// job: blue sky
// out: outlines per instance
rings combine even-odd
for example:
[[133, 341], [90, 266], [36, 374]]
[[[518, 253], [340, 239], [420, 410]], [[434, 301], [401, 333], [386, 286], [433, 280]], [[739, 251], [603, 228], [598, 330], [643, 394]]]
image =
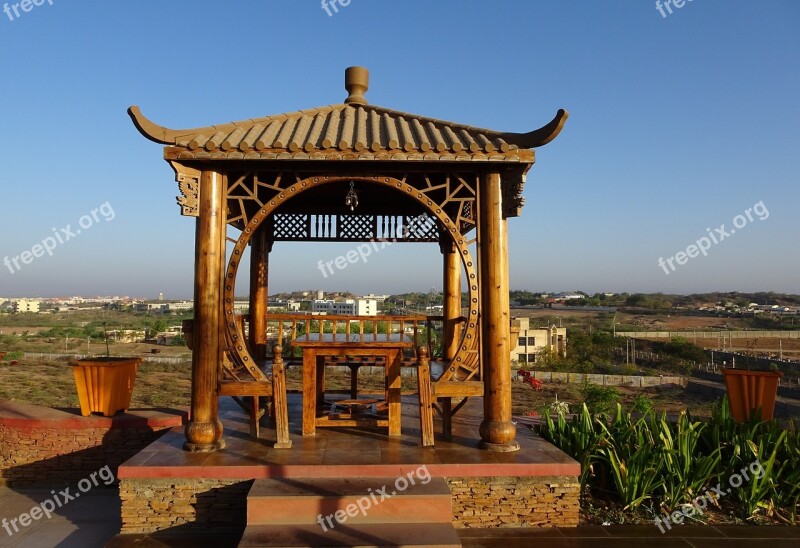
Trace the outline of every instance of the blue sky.
[[[537, 152], [537, 162], [529, 174], [523, 216], [510, 221], [511, 287], [539, 291], [569, 290], [689, 293], [716, 290], [800, 292], [798, 149], [800, 145], [800, 3], [792, 1], [693, 0], [664, 18], [651, 1], [353, 1], [330, 18], [317, 0], [212, 2], [204, 0], [160, 2], [82, 1], [52, 0], [12, 19], [0, 12], [0, 48], [2, 52], [0, 260], [32, 250], [33, 246], [107, 202], [114, 211], [113, 221], [100, 216], [91, 227], [19, 269], [0, 265], [0, 296], [91, 294], [186, 297], [192, 294], [194, 221], [179, 215], [172, 171], [162, 159], [162, 147], [140, 137], [124, 111], [136, 103], [150, 119], [169, 127], [194, 127], [336, 103], [344, 100], [343, 71], [349, 65], [365, 65], [372, 71], [368, 101], [381, 106], [504, 131], [529, 131], [546, 123], [562, 106], [572, 114], [561, 136]], [[345, 252], [349, 246], [276, 243], [271, 262], [271, 290], [319, 289], [387, 293], [441, 289], [441, 259], [436, 245], [396, 245], [325, 279], [315, 265]], [[767, 218], [755, 216], [729, 237], [667, 274], [657, 261], [672, 257], [724, 223], [729, 232], [735, 217], [760, 202]]]

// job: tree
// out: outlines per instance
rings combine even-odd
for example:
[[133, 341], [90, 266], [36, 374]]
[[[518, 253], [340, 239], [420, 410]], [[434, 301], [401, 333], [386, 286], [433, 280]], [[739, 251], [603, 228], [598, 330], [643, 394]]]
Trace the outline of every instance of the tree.
[[167, 323], [163, 320], [159, 319], [149, 325], [147, 329], [147, 335], [150, 339], [159, 333], [164, 332], [167, 328]]

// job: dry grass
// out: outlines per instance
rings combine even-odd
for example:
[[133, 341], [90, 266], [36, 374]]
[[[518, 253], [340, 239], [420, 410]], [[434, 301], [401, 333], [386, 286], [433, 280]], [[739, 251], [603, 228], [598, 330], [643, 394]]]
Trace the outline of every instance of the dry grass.
[[[0, 399], [13, 400], [51, 407], [78, 407], [78, 400], [72, 371], [66, 361], [56, 362], [41, 362], [27, 359], [19, 361], [17, 365], [6, 363], [0, 364]], [[158, 364], [144, 363], [140, 366], [132, 399], [131, 407], [188, 407], [190, 403], [191, 379], [191, 365], [189, 361], [179, 364]], [[620, 387], [622, 405], [630, 406], [637, 395], [644, 393], [650, 398], [656, 410], [676, 413], [687, 408], [695, 415], [708, 415], [712, 402], [699, 396], [687, 393], [679, 387], [661, 387], [642, 390]], [[514, 381], [512, 396], [513, 412], [517, 414], [540, 409], [558, 399], [576, 405], [584, 401], [578, 384], [556, 383], [546, 383], [541, 391], [535, 391], [527, 384]], [[361, 372], [359, 379], [359, 389], [368, 392], [382, 392], [384, 384], [383, 374], [368, 374]], [[326, 386], [331, 390], [347, 390], [350, 386], [349, 373], [329, 371], [326, 376]], [[301, 390], [303, 386], [300, 367], [290, 367], [287, 372], [287, 386], [289, 390]], [[416, 379], [412, 377], [402, 377], [403, 390], [413, 391], [416, 387]]]
[[[66, 361], [53, 361], [43, 362], [24, 358], [15, 365], [8, 363], [0, 363], [0, 399], [11, 400], [51, 407], [78, 407], [79, 403], [72, 370]], [[187, 362], [174, 365], [144, 363], [140, 366], [132, 398], [131, 407], [188, 407], [190, 400], [190, 382], [191, 364]]]
[[[709, 416], [713, 401], [696, 394], [690, 393], [678, 386], [670, 385], [640, 389], [624, 387], [615, 387], [620, 393], [620, 403], [626, 408], [630, 408], [637, 396], [643, 394], [651, 401], [655, 410], [675, 414], [686, 409], [695, 416]], [[513, 382], [512, 387], [512, 410], [514, 414], [522, 414], [529, 411], [536, 411], [540, 412], [543, 407], [549, 405], [557, 399], [569, 403], [572, 411], [585, 401], [580, 391], [581, 385], [572, 383], [545, 383], [541, 390], [535, 390], [525, 382]]]

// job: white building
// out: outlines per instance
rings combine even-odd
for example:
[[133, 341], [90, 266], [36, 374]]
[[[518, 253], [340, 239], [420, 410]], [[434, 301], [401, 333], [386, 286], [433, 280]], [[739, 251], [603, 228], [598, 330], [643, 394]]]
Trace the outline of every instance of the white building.
[[380, 295], [370, 294], [362, 297], [362, 299], [367, 299], [367, 300], [371, 299], [374, 300], [379, 303], [382, 303], [392, 295]]
[[185, 311], [193, 309], [194, 305], [193, 301], [180, 301], [178, 302], [171, 302], [167, 304], [167, 307], [170, 312]]
[[553, 349], [559, 356], [566, 356], [566, 343], [567, 339], [566, 328], [553, 326], [545, 328], [530, 328], [530, 318], [517, 318], [514, 325], [520, 329], [516, 341], [516, 345], [511, 352], [511, 359], [521, 363], [534, 363], [538, 352], [547, 349]]
[[12, 306], [13, 312], [18, 313], [38, 313], [40, 310], [40, 301], [36, 300], [23, 299], [19, 299], [12, 302]]
[[321, 300], [317, 299], [312, 302], [312, 313], [322, 313], [334, 315], [359, 316], [373, 316], [377, 315], [377, 303], [375, 299], [358, 299], [356, 300], [350, 299], [340, 302], [332, 300]]

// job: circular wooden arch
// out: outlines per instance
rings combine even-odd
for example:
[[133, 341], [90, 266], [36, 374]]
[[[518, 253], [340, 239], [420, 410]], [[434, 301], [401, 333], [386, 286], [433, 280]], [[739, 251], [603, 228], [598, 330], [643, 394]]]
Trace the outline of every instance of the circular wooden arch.
[[467, 356], [470, 351], [474, 351], [478, 325], [478, 282], [474, 261], [470, 255], [466, 241], [456, 225], [441, 207], [415, 187], [401, 180], [387, 176], [312, 176], [297, 182], [271, 198], [251, 219], [242, 231], [236, 242], [226, 269], [223, 296], [224, 321], [233, 359], [255, 376], [258, 366], [251, 354], [244, 337], [235, 319], [234, 306], [235, 285], [239, 265], [249, 242], [258, 226], [282, 204], [309, 189], [326, 184], [343, 181], [354, 181], [381, 185], [402, 192], [422, 205], [425, 210], [437, 218], [457, 248], [467, 276], [469, 300], [469, 312], [456, 355], [439, 378], [451, 378], [459, 365], [468, 363]]

